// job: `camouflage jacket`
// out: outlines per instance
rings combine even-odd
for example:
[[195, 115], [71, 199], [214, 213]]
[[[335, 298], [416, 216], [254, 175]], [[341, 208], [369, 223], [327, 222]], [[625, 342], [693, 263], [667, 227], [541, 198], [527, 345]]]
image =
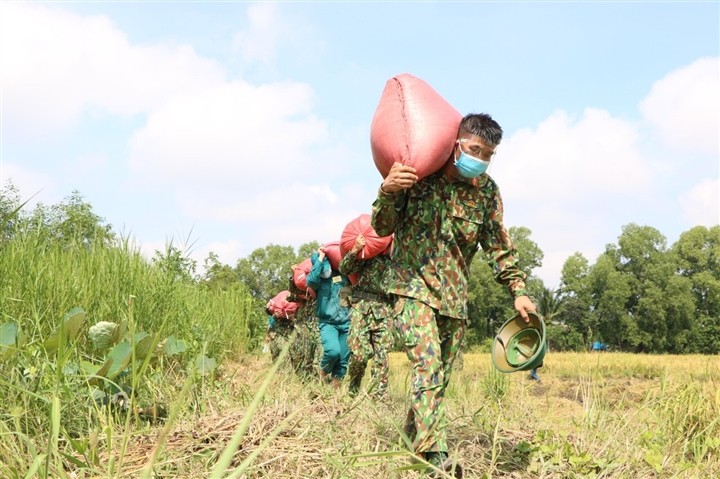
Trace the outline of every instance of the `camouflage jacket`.
[[467, 318], [468, 277], [470, 264], [479, 247], [487, 253], [491, 265], [494, 269], [496, 281], [507, 286], [514, 298], [525, 294], [525, 273], [518, 268], [517, 252], [503, 224], [503, 206], [497, 184], [486, 174], [476, 179], [449, 178], [441, 171], [419, 181], [409, 189], [392, 194], [380, 192], [372, 207], [372, 226], [379, 235], [386, 236], [394, 233], [393, 257], [394, 263], [387, 281], [387, 292], [415, 298], [438, 310], [443, 315], [463, 319]]
[[392, 307], [388, 297], [377, 300], [359, 297], [358, 293], [367, 293], [384, 296], [386, 288], [384, 282], [392, 261], [388, 255], [382, 254], [366, 260], [360, 259], [356, 253], [348, 252], [341, 261], [339, 267], [340, 272], [347, 276], [358, 274], [358, 281], [352, 288], [351, 297], [352, 308], [363, 314], [373, 313], [375, 319], [381, 319], [390, 316]]

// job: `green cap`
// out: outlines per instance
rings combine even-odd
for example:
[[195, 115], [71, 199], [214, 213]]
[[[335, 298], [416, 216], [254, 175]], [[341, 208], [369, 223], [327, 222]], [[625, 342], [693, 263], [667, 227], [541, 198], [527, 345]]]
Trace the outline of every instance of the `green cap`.
[[543, 318], [534, 312], [528, 313], [530, 320], [527, 324], [519, 314], [505, 322], [498, 331], [492, 346], [491, 356], [496, 369], [505, 373], [530, 370], [541, 366], [547, 349], [545, 326]]

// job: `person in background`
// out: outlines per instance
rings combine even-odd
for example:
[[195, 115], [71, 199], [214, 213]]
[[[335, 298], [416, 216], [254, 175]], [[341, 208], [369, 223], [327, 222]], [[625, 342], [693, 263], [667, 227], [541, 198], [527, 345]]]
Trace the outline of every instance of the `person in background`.
[[[303, 299], [299, 302], [295, 323], [296, 336], [289, 353], [291, 364], [295, 373], [299, 376], [301, 380], [305, 381], [316, 377], [320, 360], [320, 338], [317, 320], [315, 319], [316, 306], [315, 299], [301, 291]], [[307, 295], [308, 299], [304, 299]]]
[[320, 363], [320, 376], [323, 381], [330, 377], [336, 390], [339, 390], [342, 380], [346, 374], [350, 355], [347, 343], [347, 337], [349, 329], [349, 306], [341, 304], [340, 293], [343, 288], [349, 288], [349, 281], [347, 277], [332, 269], [331, 263], [325, 254], [323, 246], [311, 255], [312, 268], [307, 276], [307, 285], [316, 292], [316, 315], [318, 322], [323, 353]]
[[339, 266], [340, 272], [347, 276], [357, 273], [358, 279], [351, 292], [350, 329], [348, 342], [351, 354], [349, 369], [349, 393], [354, 396], [359, 391], [368, 361], [372, 359], [371, 377], [373, 385], [371, 389], [373, 398], [383, 401], [387, 399], [389, 367], [387, 353], [391, 346], [387, 324], [391, 317], [392, 305], [389, 299], [384, 293], [383, 279], [391, 260], [387, 254], [380, 254], [366, 260], [360, 259], [359, 254], [365, 245], [365, 238], [361, 233], [357, 238], [354, 246], [342, 259]]
[[527, 295], [525, 283], [526, 274], [518, 268], [517, 252], [503, 223], [503, 205], [498, 187], [486, 171], [502, 137], [501, 126], [487, 114], [469, 114], [462, 119], [450, 158], [440, 170], [420, 180], [411, 166], [395, 163], [383, 181], [373, 205], [371, 225], [380, 237], [394, 234], [393, 263], [386, 293], [395, 295], [396, 330], [401, 336], [413, 368], [411, 405], [405, 430], [412, 439], [415, 452], [435, 467], [455, 477], [462, 477], [462, 467], [448, 456], [444, 395], [451, 375], [455, 356], [463, 340], [467, 318], [468, 280], [470, 264], [479, 248], [485, 252], [494, 270], [496, 281], [506, 286], [514, 299], [514, 306], [525, 321], [529, 321], [528, 313], [536, 308]]
[[294, 324], [294, 318], [277, 317], [268, 309], [265, 310], [268, 315], [268, 325], [265, 338], [265, 343], [270, 351], [272, 362], [276, 361], [286, 342], [288, 341], [295, 329]]
[[293, 273], [291, 273], [288, 282], [288, 301], [294, 302], [298, 305], [295, 317], [295, 328], [297, 333], [294, 341], [290, 348], [289, 355], [291, 364], [296, 374], [304, 381], [316, 378], [320, 358], [316, 359], [316, 353], [320, 346], [319, 341], [319, 332], [315, 315], [316, 307], [314, 297], [309, 292], [301, 290], [295, 283]]

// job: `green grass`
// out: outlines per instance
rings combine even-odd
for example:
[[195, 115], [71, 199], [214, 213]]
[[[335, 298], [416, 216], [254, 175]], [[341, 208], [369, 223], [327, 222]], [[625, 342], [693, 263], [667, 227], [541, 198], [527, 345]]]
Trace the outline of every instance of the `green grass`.
[[[288, 368], [248, 351], [250, 298], [245, 290], [213, 291], [179, 279], [145, 261], [127, 244], [114, 248], [67, 249], [45, 245], [37, 238], [25, 237], [0, 245], [0, 328], [0, 350], [0, 478], [240, 478], [410, 478], [423, 477], [401, 431], [407, 407], [411, 370], [404, 353], [392, 353], [389, 401], [376, 404], [363, 394], [354, 400], [315, 381], [301, 382]], [[547, 353], [539, 384], [529, 379], [527, 373], [501, 374], [494, 371], [488, 352], [465, 354], [464, 369], [455, 373], [447, 392], [449, 445], [471, 478], [700, 478], [720, 476], [720, 358], [706, 356], [658, 356], [615, 353]], [[125, 324], [126, 355], [96, 350], [86, 335], [89, 327], [100, 320]], [[95, 397], [110, 396], [130, 386], [129, 406], [99, 404]], [[124, 358], [115, 375], [88, 373], [88, 363], [99, 369], [111, 357]], [[184, 351], [164, 347], [170, 335], [185, 345]], [[161, 420], [147, 413], [162, 410]], [[151, 345], [147, 356], [141, 344]], [[141, 342], [144, 332], [151, 342]]]
[[[97, 461], [103, 447], [113, 447], [119, 440], [124, 450], [137, 427], [136, 414], [149, 408], [180, 409], [185, 413], [206, 408], [213, 363], [230, 360], [245, 352], [249, 341], [248, 324], [252, 302], [248, 293], [240, 286], [227, 291], [215, 291], [177, 278], [150, 263], [126, 243], [114, 247], [92, 246], [68, 248], [44, 242], [39, 235], [18, 235], [0, 246], [0, 396], [2, 406], [0, 429], [0, 477], [68, 477], [64, 471], [72, 466], [117, 475], [122, 468], [123, 454], [103, 466]], [[87, 334], [89, 328], [100, 320], [124, 325], [125, 332], [118, 347], [124, 355], [95, 349]], [[102, 406], [95, 399], [119, 393], [121, 388], [129, 391], [130, 407]], [[185, 403], [177, 403], [184, 384], [197, 375], [201, 376]], [[184, 350], [170, 353], [163, 347], [170, 336], [183, 342]], [[112, 367], [100, 376], [93, 376], [104, 364]]]

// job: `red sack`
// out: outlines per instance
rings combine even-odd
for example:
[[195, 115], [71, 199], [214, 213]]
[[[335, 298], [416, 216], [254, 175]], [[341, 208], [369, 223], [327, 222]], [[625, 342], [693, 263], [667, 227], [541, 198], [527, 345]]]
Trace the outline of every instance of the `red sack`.
[[307, 258], [300, 263], [296, 265], [292, 266], [293, 274], [293, 281], [296, 287], [303, 291], [307, 292], [310, 296], [315, 297], [315, 293], [312, 288], [308, 288], [307, 283], [307, 276], [311, 270], [312, 264], [311, 259]]
[[298, 303], [286, 301], [290, 292], [286, 290], [279, 293], [268, 302], [266, 308], [275, 318], [282, 319], [288, 319], [293, 320], [295, 319], [295, 315], [299, 306]]
[[338, 271], [340, 262], [342, 257], [340, 249], [340, 241], [335, 241], [325, 244], [323, 247], [326, 256], [330, 262], [331, 266], [333, 270]]
[[392, 240], [392, 236], [381, 237], [376, 233], [371, 224], [371, 215], [367, 214], [362, 214], [349, 222], [344, 229], [341, 236], [340, 245], [342, 256], [343, 256], [354, 247], [358, 235], [362, 234], [366, 241], [362, 251], [358, 255], [360, 259], [369, 259], [386, 251]]
[[419, 178], [423, 178], [439, 170], [447, 161], [455, 144], [462, 115], [436, 92], [432, 87], [422, 80], [404, 72], [388, 80], [383, 91], [371, 124], [371, 149], [374, 162], [382, 177], [386, 177], [394, 162], [414, 167]]

